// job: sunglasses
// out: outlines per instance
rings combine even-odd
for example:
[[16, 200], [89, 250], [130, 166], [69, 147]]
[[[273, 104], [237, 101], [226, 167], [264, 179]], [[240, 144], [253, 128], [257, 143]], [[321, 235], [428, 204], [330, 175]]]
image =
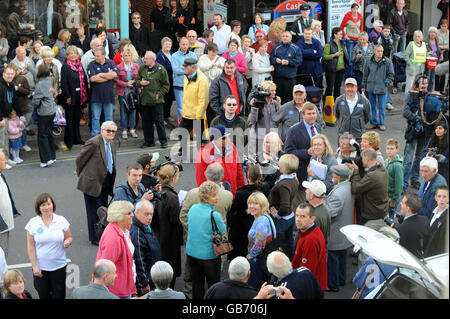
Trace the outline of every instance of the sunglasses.
[[115, 130], [105, 129], [104, 131], [110, 134], [115, 134], [117, 130]]

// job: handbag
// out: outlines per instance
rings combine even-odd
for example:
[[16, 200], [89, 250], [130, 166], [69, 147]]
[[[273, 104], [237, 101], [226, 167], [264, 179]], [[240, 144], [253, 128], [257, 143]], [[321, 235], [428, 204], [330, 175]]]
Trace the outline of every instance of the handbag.
[[217, 225], [214, 219], [213, 214], [214, 211], [211, 211], [211, 222], [213, 233], [213, 235], [211, 239], [213, 243], [213, 245], [214, 251], [217, 257], [228, 253], [232, 251], [233, 250], [233, 246], [231, 244], [228, 240], [226, 236], [221, 235]]
[[78, 125], [83, 126], [85, 126], [87, 124], [86, 117], [86, 116], [83, 109], [81, 109], [80, 118], [80, 124]]

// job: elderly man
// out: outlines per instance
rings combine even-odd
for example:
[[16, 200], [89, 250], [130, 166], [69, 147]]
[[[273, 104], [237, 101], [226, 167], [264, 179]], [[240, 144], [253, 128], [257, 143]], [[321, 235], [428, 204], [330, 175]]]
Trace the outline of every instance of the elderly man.
[[355, 201], [354, 196], [351, 191], [351, 182], [348, 180], [351, 175], [351, 170], [344, 164], [332, 166], [330, 169], [333, 177], [333, 182], [334, 186], [323, 203], [327, 208], [330, 214], [331, 219], [330, 238], [327, 246], [328, 252], [327, 264], [328, 278], [328, 289], [331, 291], [339, 291], [339, 286], [344, 286], [346, 282], [347, 258], [347, 249], [352, 245], [340, 231], [340, 228], [347, 225], [353, 224], [354, 203]]
[[27, 80], [31, 90], [33, 91], [35, 86], [36, 78], [36, 68], [34, 63], [30, 57], [27, 57], [27, 53], [26, 48], [22, 46], [18, 46], [16, 49], [16, 57], [10, 62], [17, 66], [21, 75], [23, 75]]
[[141, 146], [141, 148], [155, 146], [154, 137], [154, 124], [156, 127], [159, 140], [162, 148], [168, 148], [166, 133], [164, 123], [164, 95], [170, 90], [170, 84], [167, 71], [163, 66], [156, 62], [156, 54], [151, 51], [147, 51], [144, 57], [145, 65], [140, 66], [136, 82], [136, 86], [141, 88], [141, 92], [140, 99], [142, 111], [142, 122], [144, 137], [144, 142]]
[[[187, 237], [187, 215], [191, 207], [195, 204], [200, 203], [199, 192], [199, 187], [190, 190], [187, 195], [182, 205], [179, 218], [183, 226], [185, 242]], [[218, 196], [218, 203], [215, 208], [221, 215], [224, 222], [226, 225], [226, 217], [231, 208], [233, 200], [233, 194], [220, 186]], [[224, 169], [220, 162], [213, 162], [208, 166], [204, 172], [207, 181], [209, 181], [220, 184], [224, 175]], [[186, 295], [191, 296], [192, 283], [191, 280], [190, 267], [188, 263], [186, 262], [184, 273], [185, 286], [184, 291]]]
[[205, 48], [205, 44], [202, 43], [197, 40], [197, 34], [195, 30], [189, 30], [186, 36], [188, 40], [189, 46], [189, 51], [194, 52], [199, 60], [200, 56], [204, 54]]
[[143, 297], [149, 299], [186, 299], [185, 295], [181, 292], [175, 291], [170, 288], [170, 283], [172, 282], [173, 274], [173, 269], [170, 264], [164, 261], [158, 261], [151, 267], [151, 278], [155, 285], [156, 289], [151, 291]]
[[367, 129], [373, 129], [377, 127], [382, 131], [386, 130], [385, 122], [386, 102], [387, 100], [388, 86], [392, 85], [394, 78], [394, 71], [392, 62], [389, 58], [383, 56], [384, 47], [378, 44], [374, 49], [374, 54], [365, 64], [363, 70], [362, 91], [363, 93], [367, 92], [371, 107], [371, 118], [370, 123], [367, 127]]
[[6, 257], [8, 256], [9, 240], [9, 234], [12, 229], [14, 229], [14, 217], [20, 215], [17, 210], [9, 187], [6, 181], [5, 176], [1, 173], [6, 169], [7, 161], [5, 154], [0, 147], [0, 246], [3, 250]]
[[369, 100], [362, 95], [358, 93], [358, 88], [357, 81], [353, 78], [347, 78], [345, 81], [345, 93], [337, 98], [335, 103], [334, 112], [337, 120], [338, 128], [338, 139], [345, 131], [351, 134], [359, 144], [360, 143], [362, 134], [366, 131], [366, 125], [369, 121], [371, 116], [371, 106]]
[[[81, 59], [81, 61], [83, 68], [85, 71], [86, 72], [88, 71], [88, 67], [90, 63], [90, 62], [95, 61], [95, 59], [93, 51], [96, 47], [102, 46], [102, 42], [99, 38], [95, 38], [91, 40], [90, 45], [90, 50], [84, 53]], [[88, 80], [89, 82], [89, 77]]]
[[93, 49], [95, 60], [88, 65], [88, 74], [91, 85], [91, 100], [92, 122], [92, 127], [91, 136], [97, 136], [100, 132], [100, 116], [103, 110], [105, 121], [112, 121], [113, 119], [114, 101], [115, 103], [114, 88], [115, 84], [114, 80], [117, 76], [118, 69], [112, 60], [106, 58], [106, 52], [103, 46], [101, 46]]
[[277, 278], [275, 283], [272, 285], [288, 288], [295, 299], [323, 299], [323, 291], [319, 283], [313, 273], [307, 267], [301, 267], [297, 269], [293, 269], [292, 265], [288, 257], [283, 252], [275, 251], [268, 255], [267, 260], [267, 266], [270, 273]]
[[116, 268], [115, 264], [111, 261], [106, 259], [100, 259], [95, 262], [93, 272], [93, 280], [88, 286], [84, 286], [74, 289], [72, 293], [72, 299], [118, 299], [120, 298], [113, 294], [108, 290], [108, 287], [112, 286], [117, 276], [116, 272]]
[[101, 206], [107, 207], [108, 203], [108, 196], [113, 195], [113, 191], [116, 174], [116, 147], [113, 142], [117, 129], [117, 125], [111, 121], [105, 121], [101, 127], [100, 135], [94, 136], [85, 143], [76, 159], [76, 173], [78, 177], [77, 189], [83, 192], [84, 196], [87, 216], [89, 239], [93, 245], [98, 245], [99, 239], [94, 230], [94, 226], [99, 220], [97, 213], [97, 209]]
[[146, 199], [141, 199], [136, 205], [132, 224], [130, 230], [131, 241], [135, 247], [134, 254], [134, 259], [136, 267], [136, 287], [139, 296], [143, 295], [155, 288], [155, 286], [151, 279], [151, 268], [156, 262], [162, 259], [161, 249], [158, 241], [150, 226], [154, 213], [154, 208], [151, 202]]
[[302, 56], [302, 52], [299, 47], [292, 42], [292, 34], [288, 31], [284, 31], [281, 35], [281, 42], [275, 45], [270, 54], [270, 62], [275, 68], [273, 81], [277, 86], [277, 92], [281, 99], [283, 104], [290, 100], [292, 89], [296, 83], [297, 69], [302, 63], [303, 58]]
[[427, 156], [421, 160], [420, 165], [420, 174], [423, 180], [423, 181], [419, 189], [419, 195], [422, 200], [422, 207], [418, 213], [420, 215], [430, 218], [432, 213], [434, 209], [437, 205], [435, 198], [436, 188], [442, 185], [448, 185], [444, 177], [438, 173], [438, 164], [437, 160], [433, 157], [429, 157]]
[[357, 165], [353, 163], [351, 164], [345, 164], [351, 169], [353, 169], [353, 173], [350, 179], [352, 193], [361, 197], [360, 205], [361, 205], [359, 220], [358, 224], [360, 224], [371, 228], [377, 230], [385, 225], [383, 220], [388, 213], [388, 189], [389, 175], [384, 165], [377, 163], [377, 152], [372, 149], [366, 149], [361, 153], [363, 166], [365, 170], [364, 175], [361, 176]]
[[325, 239], [322, 232], [315, 222], [315, 211], [314, 207], [307, 203], [302, 203], [297, 207], [295, 215], [295, 220], [297, 228], [299, 231], [299, 240], [297, 244], [296, 251], [292, 261], [292, 265], [295, 270], [301, 267], [306, 267], [313, 273], [323, 290], [327, 290], [327, 254], [325, 242]]
[[228, 270], [229, 279], [226, 279], [211, 286], [205, 294], [204, 299], [254, 299], [258, 293], [258, 291], [247, 283], [247, 282], [250, 277], [250, 265], [246, 257], [238, 256], [230, 262]]
[[137, 203], [142, 199], [147, 200], [153, 200], [153, 195], [151, 191], [146, 191], [146, 190], [143, 184], [141, 184], [143, 173], [143, 169], [140, 163], [129, 163], [127, 166], [126, 180], [123, 184], [118, 186], [115, 190], [114, 195], [114, 201], [125, 200], [129, 201], [136, 207]]
[[248, 84], [243, 75], [236, 70], [236, 61], [229, 59], [224, 62], [225, 63], [223, 72], [215, 79], [211, 83], [209, 93], [210, 105], [211, 109], [215, 112], [216, 116], [224, 114], [223, 104], [227, 96], [232, 95], [237, 99], [237, 103], [236, 114], [243, 114], [245, 117], [246, 101], [246, 93]]
[[310, 16], [311, 6], [307, 4], [304, 4], [300, 6], [300, 12], [301, 16], [296, 20], [293, 23], [290, 30], [294, 43], [295, 43], [303, 37], [303, 35], [305, 28], [311, 27], [312, 22], [312, 18]]
[[196, 53], [189, 51], [189, 42], [186, 37], [182, 37], [179, 42], [179, 50], [173, 54], [172, 53], [171, 64], [173, 72], [173, 85], [177, 108], [177, 121], [179, 121], [182, 115], [183, 101], [184, 80], [185, 76], [185, 69], [184, 64], [186, 59], [189, 58], [197, 59]]

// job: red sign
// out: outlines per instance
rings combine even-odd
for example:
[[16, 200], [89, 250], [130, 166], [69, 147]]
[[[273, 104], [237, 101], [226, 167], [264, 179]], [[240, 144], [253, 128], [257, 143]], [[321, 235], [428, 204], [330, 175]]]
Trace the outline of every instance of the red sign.
[[273, 11], [276, 12], [297, 11], [300, 11], [300, 6], [307, 3], [306, 1], [298, 0], [295, 1], [286, 1], [278, 5]]

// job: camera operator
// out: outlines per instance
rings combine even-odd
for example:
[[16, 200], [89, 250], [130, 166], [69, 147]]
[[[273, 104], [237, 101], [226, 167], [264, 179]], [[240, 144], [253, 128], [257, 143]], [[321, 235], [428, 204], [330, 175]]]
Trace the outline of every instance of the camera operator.
[[350, 179], [352, 193], [360, 196], [360, 215], [358, 215], [358, 224], [377, 230], [385, 225], [383, 220], [388, 213], [388, 188], [389, 176], [386, 168], [382, 165], [377, 163], [377, 152], [372, 149], [367, 149], [361, 152], [362, 161], [365, 172], [363, 178], [359, 173], [359, 168], [354, 162], [351, 164], [347, 163], [346, 165], [351, 169], [353, 169], [353, 173]]
[[157, 177], [153, 176], [150, 172], [156, 167], [156, 164], [159, 158], [159, 153], [152, 153], [154, 154], [147, 153], [149, 154], [144, 154], [140, 155], [136, 161], [143, 167], [143, 173], [141, 183], [144, 185], [145, 189], [154, 188], [158, 189], [158, 191], [161, 191], [161, 186]]
[[135, 206], [142, 199], [151, 201], [153, 199], [153, 195], [152, 191], [147, 191], [143, 184], [141, 182], [143, 173], [143, 169], [141, 164], [137, 163], [129, 163], [127, 166], [127, 171], [126, 175], [127, 181], [117, 187], [114, 192], [114, 201], [118, 201], [123, 200], [131, 202]]
[[[404, 188], [408, 188], [410, 179], [411, 184], [414, 188], [418, 189], [420, 185], [419, 180], [419, 165], [422, 158], [427, 141], [433, 133], [434, 126], [426, 123], [431, 123], [439, 117], [439, 113], [444, 105], [438, 97], [430, 95], [427, 93], [428, 80], [426, 75], [421, 74], [416, 77], [413, 87], [413, 91], [409, 91], [405, 95], [403, 110], [403, 117], [407, 119], [407, 128], [405, 132], [406, 143], [404, 153]], [[423, 107], [425, 118], [423, 118], [421, 110], [421, 103], [423, 103]]]
[[256, 88], [250, 95], [250, 103], [251, 109], [248, 120], [250, 128], [250, 133], [249, 154], [252, 155], [257, 153], [261, 149], [264, 136], [272, 130], [278, 128], [272, 119], [272, 117], [279, 109], [281, 105], [281, 101], [280, 97], [276, 96], [276, 91], [277, 87], [275, 83], [271, 81], [264, 81], [260, 88]]

